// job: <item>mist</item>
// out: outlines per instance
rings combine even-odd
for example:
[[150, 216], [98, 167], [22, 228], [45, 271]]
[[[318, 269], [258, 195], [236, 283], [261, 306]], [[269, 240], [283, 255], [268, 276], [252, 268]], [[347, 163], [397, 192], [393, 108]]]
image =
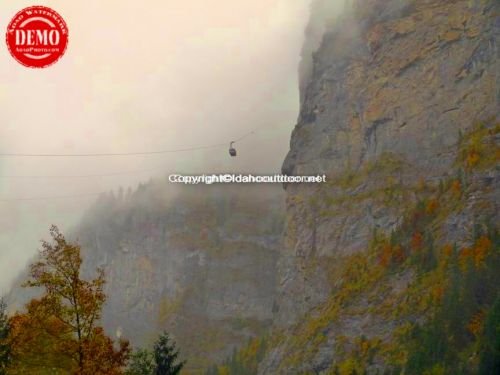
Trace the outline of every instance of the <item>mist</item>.
[[[139, 183], [174, 172], [187, 174], [221, 172], [277, 173], [288, 150], [290, 133], [294, 126], [299, 108], [298, 69], [310, 5], [308, 0], [214, 0], [156, 1], [108, 0], [67, 1], [55, 0], [40, 3], [53, 8], [63, 16], [69, 27], [69, 46], [65, 56], [49, 69], [27, 69], [12, 59], [6, 48], [0, 48], [0, 153], [112, 153], [164, 150], [223, 144], [227, 146], [203, 150], [146, 156], [45, 158], [39, 157], [0, 157], [0, 293], [4, 292], [17, 274], [35, 254], [40, 239], [47, 237], [49, 224], [57, 224], [64, 231], [76, 223], [99, 193], [135, 186]], [[0, 29], [5, 30], [10, 18], [25, 6], [33, 5], [29, 0], [0, 3]], [[230, 158], [227, 153], [229, 142], [254, 131], [237, 144], [238, 158]], [[117, 173], [123, 174], [99, 177], [58, 177]]]

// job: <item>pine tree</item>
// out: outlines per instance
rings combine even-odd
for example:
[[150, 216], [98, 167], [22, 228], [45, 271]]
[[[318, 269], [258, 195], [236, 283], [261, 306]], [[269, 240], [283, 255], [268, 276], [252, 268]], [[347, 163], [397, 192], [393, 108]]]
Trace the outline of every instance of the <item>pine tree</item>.
[[159, 338], [154, 347], [154, 357], [156, 364], [156, 368], [155, 375], [178, 375], [185, 364], [185, 361], [178, 361], [179, 353], [178, 349], [176, 348], [175, 343], [170, 340], [168, 333], [164, 332]]
[[500, 373], [500, 297], [498, 297], [489, 313], [485, 324], [483, 337], [481, 345], [480, 362], [479, 373], [482, 375], [492, 375]]
[[0, 375], [6, 374], [6, 369], [10, 359], [10, 348], [6, 340], [7, 340], [9, 333], [9, 323], [8, 318], [6, 312], [6, 304], [2, 298], [0, 298]]
[[129, 367], [125, 373], [127, 375], [150, 375], [154, 374], [155, 370], [155, 360], [153, 352], [149, 350], [145, 349], [140, 349], [131, 355]]

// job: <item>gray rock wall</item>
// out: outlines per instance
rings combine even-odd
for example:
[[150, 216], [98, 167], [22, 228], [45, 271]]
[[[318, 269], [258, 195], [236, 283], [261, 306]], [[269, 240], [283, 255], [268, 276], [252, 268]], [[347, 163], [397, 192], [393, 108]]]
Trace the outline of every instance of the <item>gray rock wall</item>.
[[104, 309], [103, 322], [107, 332], [129, 338], [135, 346], [150, 345], [163, 329], [173, 334], [188, 361], [188, 370], [197, 371], [230, 355], [232, 351], [268, 328], [272, 320], [276, 286], [276, 266], [282, 233], [284, 204], [281, 187], [232, 187], [228, 186], [191, 188], [175, 193], [169, 192], [170, 187], [162, 183], [151, 183], [141, 188], [129, 198], [102, 197], [89, 212], [76, 232], [84, 251], [85, 268], [88, 274], [97, 267], [104, 267], [107, 279], [106, 292], [108, 298]]
[[[357, 195], [384, 184], [387, 177], [397, 178], [401, 184], [409, 185], [421, 179], [431, 180], [446, 176], [456, 157], [456, 146], [459, 135], [479, 122], [496, 116], [498, 111], [498, 44], [499, 28], [494, 15], [498, 8], [498, 1], [352, 1], [343, 15], [337, 18], [326, 28], [319, 48], [314, 52], [310, 75], [303, 84], [302, 101], [298, 122], [292, 134], [290, 151], [283, 165], [283, 171], [289, 174], [327, 174], [334, 183], [325, 188], [328, 195], [335, 197], [342, 194]], [[327, 208], [323, 198], [311, 203], [312, 197], [323, 197], [319, 187], [289, 185], [286, 189], [288, 228], [280, 275], [282, 297], [280, 306], [282, 311], [276, 318], [285, 324], [292, 322], [324, 298], [328, 291], [319, 274], [308, 280], [301, 271], [302, 260], [317, 256], [333, 256], [365, 249], [374, 225], [389, 231], [398, 223], [398, 207], [376, 206], [370, 201], [358, 202], [353, 210], [345, 210], [341, 204], [327, 209], [337, 213], [331, 217], [321, 217], [320, 212]], [[342, 188], [334, 180], [348, 173], [361, 174], [367, 165], [385, 157], [389, 152], [406, 163], [395, 171], [380, 171], [381, 175], [352, 190]]]
[[[278, 264], [279, 279], [277, 311], [275, 315], [275, 343], [260, 367], [260, 374], [328, 373], [342, 359], [337, 352], [340, 346], [345, 353], [353, 349], [355, 340], [361, 336], [388, 341], [398, 322], [364, 311], [373, 310], [405, 289], [412, 281], [412, 271], [384, 278], [383, 283], [366, 286], [364, 295], [351, 301], [336, 302], [336, 294], [349, 276], [346, 272], [346, 260], [367, 252], [375, 232], [388, 236], [401, 226], [405, 214], [422, 199], [428, 186], [436, 191], [440, 182], [452, 179], [458, 172], [457, 160], [461, 158], [460, 138], [482, 124], [498, 124], [499, 92], [499, 26], [497, 18], [500, 4], [493, 0], [450, 0], [394, 1], [370, 0], [348, 1], [342, 15], [329, 19], [324, 13], [321, 18], [327, 25], [316, 25], [315, 14], [324, 10], [331, 2], [325, 0], [313, 2], [312, 19], [306, 37], [305, 54], [301, 69], [301, 105], [299, 119], [291, 137], [290, 151], [283, 165], [283, 172], [295, 175], [323, 173], [329, 176], [329, 183], [322, 186], [286, 185], [287, 209], [285, 241]], [[435, 224], [436, 243], [468, 243], [475, 222], [498, 215], [498, 171], [490, 166], [484, 170], [473, 172], [467, 177], [468, 195], [464, 199], [464, 209]], [[498, 136], [484, 137], [480, 142], [498, 146]], [[376, 362], [370, 370], [383, 369], [383, 364]], [[324, 31], [318, 45], [318, 30]], [[488, 146], [494, 155], [496, 148]]]

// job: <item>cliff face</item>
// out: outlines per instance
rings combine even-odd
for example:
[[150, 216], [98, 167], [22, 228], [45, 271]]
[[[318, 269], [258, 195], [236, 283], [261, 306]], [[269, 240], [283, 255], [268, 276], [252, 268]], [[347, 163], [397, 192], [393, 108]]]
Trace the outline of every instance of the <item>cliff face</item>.
[[163, 329], [174, 335], [184, 358], [188, 359], [187, 369], [195, 372], [229, 355], [235, 347], [262, 333], [270, 325], [275, 294], [276, 263], [281, 239], [283, 217], [282, 192], [280, 187], [183, 187], [183, 191], [175, 193], [167, 183], [155, 182], [141, 187], [134, 194], [102, 197], [88, 213], [76, 232], [82, 247], [86, 270], [91, 271], [103, 266], [107, 277], [106, 293], [108, 297], [103, 314], [103, 323], [108, 332], [126, 337], [135, 345], [149, 345]]
[[136, 346], [150, 343], [162, 329], [173, 334], [188, 362], [188, 370], [197, 374], [209, 365], [221, 361], [252, 338], [261, 336], [221, 366], [231, 375], [259, 374], [427, 374], [474, 374], [487, 365], [489, 337], [500, 313], [500, 238], [498, 234], [499, 182], [499, 70], [498, 47], [500, 3], [495, 0], [351, 0], [340, 6], [332, 0], [314, 0], [300, 72], [301, 109], [282, 171], [294, 175], [327, 174], [327, 185], [286, 185], [286, 220], [279, 186], [185, 188], [174, 193], [166, 182], [149, 183], [130, 194], [102, 197], [74, 233], [82, 245], [86, 273], [103, 266], [106, 272], [108, 299], [102, 320], [108, 332], [129, 338]]
[[[480, 121], [497, 116], [498, 107], [498, 26], [494, 25], [495, 1], [358, 1], [324, 33], [322, 44], [315, 53], [309, 80], [303, 84], [304, 90], [299, 119], [291, 140], [291, 149], [283, 167], [284, 172], [291, 174], [326, 173], [333, 180], [339, 176], [363, 174], [364, 167], [391, 154], [407, 163], [408, 169], [397, 174], [397, 182], [407, 186], [422, 179], [433, 180], [447, 175], [456, 159], [459, 134], [465, 133]], [[350, 253], [365, 249], [373, 226], [391, 229], [398, 223], [399, 212], [378, 212], [373, 200], [357, 203], [355, 216], [338, 206], [328, 208], [335, 213], [333, 218], [317, 219], [322, 207], [312, 209], [306, 204], [296, 204], [297, 198], [311, 197], [321, 192], [304, 187], [289, 185], [287, 189], [289, 225], [287, 251], [293, 256], [335, 255], [339, 252]], [[375, 176], [354, 190], [343, 189], [333, 182], [326, 192], [333, 196], [360, 194], [386, 182]], [[316, 296], [313, 288], [309, 297], [313, 304], [323, 296]], [[293, 306], [303, 305], [301, 292], [297, 305], [292, 301]], [[300, 314], [307, 310], [307, 302], [302, 310], [292, 309]], [[294, 320], [287, 314], [285, 320]]]
[[[322, 186], [287, 185], [287, 225], [284, 248], [279, 259], [279, 292], [273, 348], [259, 367], [261, 373], [271, 374], [316, 373], [347, 369], [360, 341], [378, 344], [378, 354], [368, 364], [358, 357], [355, 369], [373, 371], [384, 368], [397, 331], [406, 323], [413, 324], [427, 316], [429, 310], [391, 316], [387, 310], [396, 309], [413, 296], [409, 290], [429, 291], [419, 280], [431, 271], [414, 266], [412, 241], [421, 237], [425, 248], [440, 261], [441, 247], [453, 246], [459, 249], [473, 245], [477, 239], [476, 227], [498, 222], [498, 126], [499, 95], [498, 20], [499, 2], [494, 0], [362, 0], [347, 2], [342, 15], [331, 21], [323, 14], [327, 26], [310, 25], [306, 39], [305, 54], [318, 44], [318, 30], [325, 29], [322, 38], [311, 59], [305, 55], [301, 71], [301, 107], [298, 122], [292, 134], [291, 148], [282, 169], [287, 174], [328, 174], [330, 183]], [[312, 16], [328, 6], [329, 0], [313, 2]], [[401, 346], [401, 356], [408, 355]]]

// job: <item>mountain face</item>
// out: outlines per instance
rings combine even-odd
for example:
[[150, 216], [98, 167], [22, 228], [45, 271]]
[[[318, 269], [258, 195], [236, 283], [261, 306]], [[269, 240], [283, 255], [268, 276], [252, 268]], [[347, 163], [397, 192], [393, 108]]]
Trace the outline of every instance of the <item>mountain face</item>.
[[249, 187], [221, 186], [185, 187], [176, 191], [167, 182], [157, 181], [142, 186], [134, 193], [103, 196], [87, 214], [75, 233], [82, 247], [85, 271], [90, 274], [98, 267], [104, 267], [107, 281], [106, 292], [108, 297], [103, 314], [103, 324], [107, 331], [131, 340], [134, 346], [148, 346], [164, 329], [172, 334], [180, 347], [182, 355], [188, 360], [187, 370], [195, 372], [230, 355], [234, 348], [263, 333], [271, 323], [275, 292], [276, 264], [282, 235], [284, 204], [281, 186], [268, 187], [254, 186]]
[[[299, 118], [291, 139], [291, 148], [282, 168], [285, 174], [324, 174], [329, 175], [329, 183], [316, 186], [286, 185], [286, 233], [278, 268], [279, 287], [275, 327], [271, 348], [259, 366], [259, 374], [357, 373], [407, 369], [407, 373], [476, 373], [480, 357], [471, 347], [478, 342], [468, 330], [463, 334], [468, 340], [446, 344], [448, 353], [434, 363], [411, 367], [420, 342], [415, 337], [447, 307], [445, 302], [452, 290], [452, 278], [464, 279], [482, 277], [483, 286], [464, 284], [457, 293], [472, 293], [474, 302], [455, 309], [466, 308], [460, 323], [465, 327], [479, 315], [485, 319], [499, 291], [497, 242], [499, 190], [498, 158], [499, 102], [498, 15], [500, 4], [494, 0], [379, 0], [347, 1], [343, 15], [329, 21], [324, 12], [331, 1], [319, 0], [313, 3], [311, 24], [308, 29], [304, 51], [314, 50], [312, 57], [305, 55], [301, 70], [301, 105]], [[448, 369], [438, 372], [439, 361], [449, 355], [457, 355], [456, 364], [462, 366], [460, 371]], [[451, 266], [475, 254], [476, 263], [468, 268]], [[318, 26], [315, 19], [319, 15], [328, 21]], [[318, 43], [318, 29], [324, 31]]]
[[209, 186], [175, 189], [165, 181], [150, 182], [133, 193], [102, 196], [74, 231], [82, 246], [86, 274], [91, 275], [97, 266], [105, 269], [107, 281], [103, 324], [108, 332], [128, 338], [137, 346], [150, 344], [163, 329], [172, 333], [188, 363], [186, 373], [201, 373], [215, 363], [208, 373], [239, 375], [268, 374], [495, 374], [499, 366], [497, 342], [500, 315], [499, 156], [499, 58], [498, 48], [500, 3], [496, 0], [348, 0], [340, 14], [337, 0], [314, 0], [300, 67], [301, 108], [282, 172], [292, 175], [328, 175], [327, 184], [272, 186]]
[[[325, 32], [320, 46], [314, 54], [308, 82], [304, 82], [300, 115], [291, 140], [291, 149], [284, 163], [283, 172], [290, 174], [328, 174], [331, 184], [317, 188], [289, 185], [286, 190], [287, 196], [288, 230], [286, 236], [288, 255], [307, 261], [318, 256], [336, 256], [365, 250], [374, 227], [390, 232], [400, 223], [403, 206], [388, 206], [368, 193], [388, 186], [387, 177], [395, 178], [388, 185], [410, 186], [421, 182], [435, 182], [453, 173], [460, 134], [465, 134], [481, 121], [494, 121], [498, 113], [498, 37], [500, 30], [495, 21], [498, 1], [366, 1], [350, 2], [352, 7]], [[294, 274], [283, 287], [284, 304], [290, 303], [296, 315], [278, 314], [278, 320], [289, 323], [325, 297], [329, 290], [322, 285], [320, 274], [313, 277], [319, 284], [307, 291], [313, 280], [304, 284], [304, 278]], [[349, 200], [352, 196], [361, 198], [354, 206]], [[300, 268], [295, 258], [292, 266]], [[319, 7], [323, 2], [317, 1], [315, 6]]]

